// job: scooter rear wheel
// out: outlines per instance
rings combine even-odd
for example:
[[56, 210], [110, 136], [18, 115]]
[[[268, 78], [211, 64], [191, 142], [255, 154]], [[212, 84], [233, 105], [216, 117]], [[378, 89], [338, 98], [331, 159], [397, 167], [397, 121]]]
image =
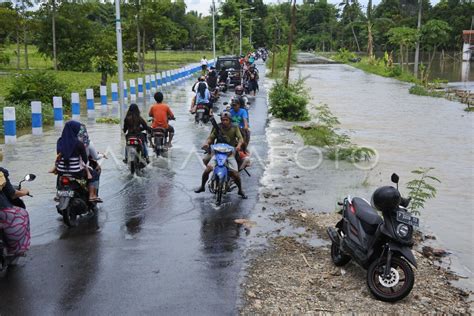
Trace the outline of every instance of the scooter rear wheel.
[[386, 258], [382, 258], [379, 260], [375, 260], [369, 267], [367, 271], [367, 281], [369, 289], [376, 298], [382, 301], [390, 302], [394, 302], [402, 299], [408, 295], [412, 289], [414, 284], [414, 273], [409, 263], [405, 260], [399, 257], [392, 257], [391, 262], [391, 268], [390, 275], [388, 278], [384, 276], [384, 270], [386, 263]]
[[333, 262], [336, 266], [343, 266], [347, 264], [351, 259], [351, 257], [343, 253], [340, 249], [339, 245], [333, 242], [331, 246], [331, 258]]
[[63, 220], [65, 224], [69, 227], [76, 227], [78, 224], [78, 217], [76, 213], [71, 209], [71, 206], [69, 206], [62, 212], [63, 216]]

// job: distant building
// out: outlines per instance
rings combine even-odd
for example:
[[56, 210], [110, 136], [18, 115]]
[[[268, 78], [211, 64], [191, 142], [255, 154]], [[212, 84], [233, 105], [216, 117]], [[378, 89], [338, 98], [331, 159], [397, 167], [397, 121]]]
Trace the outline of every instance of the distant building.
[[463, 33], [463, 43], [464, 41], [463, 48], [463, 61], [468, 61], [472, 59], [473, 59], [474, 55], [473, 50], [474, 52], [474, 30], [464, 30]]

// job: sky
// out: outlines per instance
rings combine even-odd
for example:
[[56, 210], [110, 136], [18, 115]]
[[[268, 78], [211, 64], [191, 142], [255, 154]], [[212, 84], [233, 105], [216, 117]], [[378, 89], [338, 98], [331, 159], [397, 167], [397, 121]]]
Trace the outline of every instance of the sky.
[[[185, 1], [187, 5], [187, 10], [190, 11], [190, 10], [197, 11], [202, 14], [205, 15], [209, 15], [209, 9], [211, 5], [212, 1], [213, 0], [185, 0]], [[341, 3], [341, 0], [328, 0], [328, 3], [334, 4], [338, 4]], [[368, 0], [359, 0], [359, 4], [360, 2], [363, 7], [367, 6]], [[273, 3], [278, 2], [275, 0], [264, 0], [264, 3]], [[382, 1], [380, 0], [373, 0], [372, 2], [374, 6], [378, 4]], [[430, 0], [431, 4], [434, 5], [440, 1], [438, 0]], [[216, 4], [217, 7], [219, 1], [215, 0]], [[297, 3], [302, 2], [302, 0], [297, 0]]]

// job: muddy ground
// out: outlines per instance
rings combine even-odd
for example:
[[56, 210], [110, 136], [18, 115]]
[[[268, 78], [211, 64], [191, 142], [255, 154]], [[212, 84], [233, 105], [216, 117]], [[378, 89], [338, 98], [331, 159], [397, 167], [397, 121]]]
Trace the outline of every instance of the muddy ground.
[[[447, 269], [439, 267], [432, 258], [425, 258], [420, 251], [414, 251], [419, 266], [416, 272], [414, 288], [408, 297], [394, 304], [375, 300], [371, 295], [366, 284], [366, 272], [352, 262], [342, 268], [334, 266], [330, 258], [330, 244], [325, 233], [326, 227], [335, 224], [341, 215], [335, 213], [314, 213], [308, 210], [295, 210], [289, 209], [273, 216], [276, 221], [296, 227], [304, 228], [304, 231], [292, 236], [280, 236], [278, 231], [268, 234], [270, 247], [258, 253], [252, 261], [248, 270], [248, 275], [243, 285], [243, 292], [245, 304], [241, 310], [242, 314], [318, 313], [322, 312], [339, 313], [363, 312], [368, 313], [397, 313], [397, 314], [438, 312], [451, 314], [472, 313], [467, 298], [469, 293], [454, 287], [449, 283], [457, 277]], [[324, 239], [328, 242], [323, 246], [312, 246], [306, 241], [317, 237]]]

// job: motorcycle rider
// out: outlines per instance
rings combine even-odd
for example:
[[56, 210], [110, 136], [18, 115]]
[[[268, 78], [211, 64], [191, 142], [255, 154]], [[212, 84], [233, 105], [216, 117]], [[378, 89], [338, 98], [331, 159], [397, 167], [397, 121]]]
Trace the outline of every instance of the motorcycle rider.
[[203, 74], [205, 74], [207, 70], [208, 66], [208, 62], [205, 56], [203, 56], [203, 58], [201, 60], [201, 69]]
[[87, 174], [85, 170], [85, 165], [88, 161], [88, 156], [86, 152], [85, 146], [79, 139], [79, 134], [81, 127], [81, 123], [70, 119], [65, 125], [61, 136], [57, 142], [57, 150], [56, 167], [55, 171], [58, 175], [69, 174], [78, 179], [87, 179]]
[[168, 142], [167, 146], [172, 148], [172, 141], [175, 131], [173, 126], [169, 125], [169, 120], [174, 120], [175, 118], [173, 113], [168, 105], [163, 102], [164, 95], [160, 92], [155, 92], [154, 97], [156, 103], [151, 106], [149, 112], [149, 117], [154, 118], [151, 127], [153, 129], [158, 128], [162, 128], [167, 130], [168, 136]]
[[29, 216], [28, 212], [24, 209], [13, 205], [12, 202], [14, 199], [29, 195], [29, 190], [24, 188], [17, 190], [11, 185], [9, 178], [9, 172], [5, 169], [0, 167], [0, 228], [3, 232], [3, 237], [7, 250], [7, 255], [12, 256], [22, 256], [29, 249], [30, 243], [30, 231]]
[[197, 88], [201, 82], [203, 82], [207, 85], [206, 86], [208, 85], [206, 81], [206, 77], [203, 75], [199, 77], [197, 81], [193, 84], [192, 89], [193, 92], [196, 92], [197, 90]]
[[248, 113], [249, 103], [248, 98], [245, 94], [244, 91], [245, 93], [243, 86], [241, 85], [239, 85], [235, 87], [235, 95], [231, 98], [230, 102], [232, 105], [232, 100], [235, 98], [242, 98], [243, 100], [243, 104], [240, 106], [247, 111], [247, 115]]
[[88, 157], [88, 163], [86, 166], [86, 170], [88, 173], [88, 188], [90, 196], [90, 200], [95, 202], [102, 203], [102, 201], [97, 195], [100, 180], [101, 168], [98, 162], [101, 158], [101, 157], [95, 148], [94, 144], [90, 141], [88, 133], [85, 124], [81, 124], [81, 127], [78, 136], [79, 140], [83, 143], [86, 149], [86, 153]]
[[231, 120], [233, 125], [239, 127], [239, 128], [244, 139], [244, 143], [243, 150], [245, 150], [248, 145], [250, 138], [250, 132], [248, 122], [248, 111], [241, 107], [246, 103], [242, 97], [237, 97], [239, 98], [234, 97], [231, 104], [231, 108], [229, 112], [231, 116]]
[[245, 73], [244, 77], [248, 85], [248, 90], [254, 97], [256, 94], [257, 89], [258, 91], [258, 82], [259, 76], [258, 71], [255, 66], [255, 64], [251, 64], [249, 68]]
[[[149, 159], [148, 150], [146, 145], [147, 139], [146, 134], [142, 132], [150, 132], [151, 130], [144, 119], [141, 117], [139, 108], [137, 104], [133, 103], [130, 106], [128, 111], [124, 120], [123, 131], [125, 135], [126, 139], [132, 136], [138, 137], [142, 143], [142, 148], [144, 157], [147, 163], [151, 162]], [[126, 151], [124, 163], [127, 163], [128, 156]]]
[[226, 86], [228, 83], [228, 72], [225, 67], [221, 67], [223, 68], [219, 71], [218, 78], [218, 82], [220, 83], [224, 83]]
[[210, 70], [207, 75], [206, 81], [208, 85], [209, 90], [212, 91], [217, 87], [217, 82], [218, 76], [215, 70], [215, 67], [211, 65]]
[[[206, 142], [202, 148], [206, 150], [218, 139], [218, 142], [222, 142], [234, 147], [238, 151], [240, 151], [244, 140], [238, 127], [236, 127], [231, 124], [231, 117], [229, 112], [221, 112], [221, 122], [218, 126], [221, 132], [213, 128]], [[237, 161], [233, 155], [230, 155], [227, 160], [227, 166], [229, 170], [229, 175], [231, 176], [238, 188], [238, 194], [245, 200], [247, 197], [242, 189], [241, 179], [239, 174]], [[204, 157], [203, 161], [206, 166], [202, 176], [201, 186], [195, 190], [195, 193], [200, 193], [205, 191], [205, 185], [208, 180], [209, 175], [217, 164], [215, 156], [214, 156], [209, 153]]]
[[211, 96], [208, 88], [207, 87], [206, 83], [202, 82], [200, 82], [197, 88], [197, 90], [194, 101], [194, 105], [192, 109], [191, 108], [191, 113], [194, 113], [197, 105], [204, 105], [206, 109], [206, 114], [210, 116], [212, 115], [212, 111]]

